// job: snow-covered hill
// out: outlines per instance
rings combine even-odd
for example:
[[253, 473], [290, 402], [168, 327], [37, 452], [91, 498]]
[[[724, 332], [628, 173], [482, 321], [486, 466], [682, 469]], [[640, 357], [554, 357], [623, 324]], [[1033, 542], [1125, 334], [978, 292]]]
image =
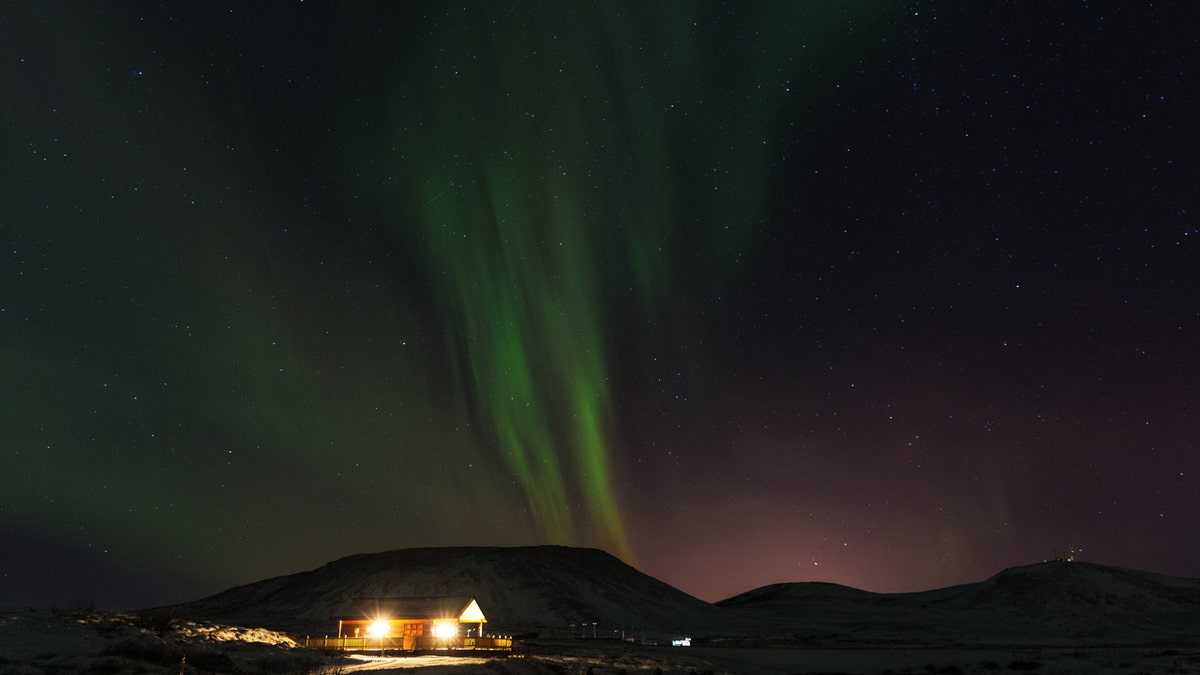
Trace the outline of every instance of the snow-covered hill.
[[237, 587], [191, 603], [160, 609], [178, 615], [270, 626], [302, 634], [321, 635], [336, 628], [328, 619], [334, 611], [357, 599], [426, 596], [475, 596], [488, 619], [488, 632], [515, 634], [531, 632], [565, 637], [577, 632], [600, 636], [624, 629], [630, 634], [706, 633], [722, 631], [737, 615], [693, 597], [640, 572], [601, 550], [552, 546], [504, 548], [440, 548], [410, 549], [345, 557], [311, 571]]
[[876, 594], [830, 584], [810, 583], [778, 584], [756, 589], [717, 604], [738, 612], [753, 623], [829, 641], [871, 643], [903, 641], [921, 644], [1051, 644], [1066, 645], [1193, 644], [1200, 641], [1200, 580], [1177, 578], [1126, 569], [1078, 562], [1048, 562], [1005, 570], [983, 582], [922, 592], [901, 594]]
[[[0, 611], [0, 673], [173, 671], [235, 673], [344, 672], [391, 667], [434, 673], [502, 672], [514, 675], [560, 672], [667, 672], [773, 673], [822, 672], [872, 673], [906, 671], [998, 673], [1039, 668], [1061, 673], [1194, 672], [1200, 665], [1200, 581], [1082, 563], [1046, 563], [1010, 569], [978, 583], [907, 594], [877, 594], [827, 583], [789, 583], [763, 587], [711, 605], [647, 576], [602, 551], [560, 547], [415, 549], [351, 556], [310, 571], [238, 587], [192, 603], [128, 614], [13, 608]], [[332, 632], [331, 613], [352, 598], [472, 594], [488, 616], [490, 632], [538, 632], [541, 638], [524, 641], [521, 659], [488, 654], [477, 658], [417, 657], [384, 660], [321, 654], [298, 647], [295, 639]], [[635, 636], [661, 639], [684, 633], [704, 639], [691, 650], [592, 638], [619, 635], [621, 629]]]
[[535, 633], [548, 637], [635, 635], [663, 640], [679, 633], [744, 644], [859, 645], [1053, 645], [1192, 644], [1200, 637], [1200, 581], [1085, 563], [1050, 562], [1009, 569], [978, 583], [914, 593], [878, 594], [825, 583], [778, 584], [757, 589], [711, 605], [642, 573], [601, 550], [551, 546], [507, 548], [427, 548], [354, 555], [310, 571], [238, 587], [192, 603], [162, 609], [172, 615], [290, 631], [298, 635], [324, 635], [336, 629], [329, 616], [347, 603], [363, 598], [366, 614], [370, 598], [454, 595], [476, 597], [489, 620], [488, 632], [514, 634]]

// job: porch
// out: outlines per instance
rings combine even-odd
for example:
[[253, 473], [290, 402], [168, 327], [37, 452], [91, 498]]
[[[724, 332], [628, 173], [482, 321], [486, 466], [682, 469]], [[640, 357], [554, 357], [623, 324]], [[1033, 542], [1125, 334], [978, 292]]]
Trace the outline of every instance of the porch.
[[429, 635], [411, 636], [360, 637], [339, 637], [305, 638], [304, 645], [308, 649], [338, 651], [374, 652], [401, 651], [414, 652], [455, 651], [512, 651], [512, 638], [504, 636], [475, 637], [467, 636], [441, 637]]

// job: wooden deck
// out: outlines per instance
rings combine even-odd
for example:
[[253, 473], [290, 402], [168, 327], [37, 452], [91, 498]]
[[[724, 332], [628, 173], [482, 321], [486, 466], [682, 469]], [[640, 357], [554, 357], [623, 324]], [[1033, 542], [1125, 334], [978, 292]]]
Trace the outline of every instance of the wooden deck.
[[512, 638], [492, 636], [486, 637], [463, 637], [441, 638], [430, 636], [404, 637], [394, 637], [331, 637], [316, 638], [306, 637], [304, 643], [305, 648], [319, 650], [368, 652], [385, 652], [486, 651], [512, 651]]

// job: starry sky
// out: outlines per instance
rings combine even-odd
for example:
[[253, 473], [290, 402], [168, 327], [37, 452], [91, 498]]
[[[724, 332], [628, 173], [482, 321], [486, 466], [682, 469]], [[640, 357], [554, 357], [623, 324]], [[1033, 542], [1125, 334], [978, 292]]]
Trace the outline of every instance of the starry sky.
[[949, 3], [936, 1], [387, 3], [308, 2], [4, 2], [0, 14], [0, 603], [141, 607], [177, 602], [358, 553], [421, 546], [562, 544], [598, 547], [687, 592], [712, 602], [770, 582], [820, 580], [889, 593], [979, 581], [1007, 567], [1062, 556], [1200, 578], [1200, 224], [1196, 10], [1191, 3]]

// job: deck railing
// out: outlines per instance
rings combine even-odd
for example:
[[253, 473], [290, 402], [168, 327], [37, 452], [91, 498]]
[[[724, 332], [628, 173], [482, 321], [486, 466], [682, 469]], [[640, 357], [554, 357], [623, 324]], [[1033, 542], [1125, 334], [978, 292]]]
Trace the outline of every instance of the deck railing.
[[409, 637], [395, 636], [393, 637], [341, 637], [305, 638], [304, 646], [309, 649], [340, 651], [461, 651], [475, 650], [512, 651], [512, 638], [503, 636], [442, 638], [433, 636], [423, 636]]

